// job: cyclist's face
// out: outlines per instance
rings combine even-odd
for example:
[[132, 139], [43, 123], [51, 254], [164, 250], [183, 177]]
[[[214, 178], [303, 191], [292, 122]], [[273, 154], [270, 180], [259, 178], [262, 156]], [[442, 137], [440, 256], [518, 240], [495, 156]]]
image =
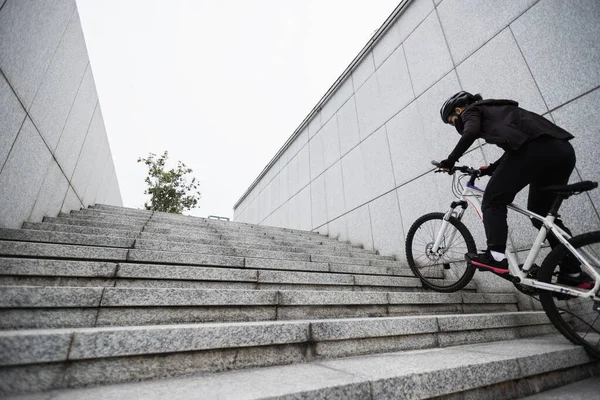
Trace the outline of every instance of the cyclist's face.
[[449, 124], [454, 126], [456, 120], [457, 120], [459, 115], [461, 114], [464, 109], [464, 107], [457, 107], [455, 110], [455, 112], [449, 116], [447, 120]]

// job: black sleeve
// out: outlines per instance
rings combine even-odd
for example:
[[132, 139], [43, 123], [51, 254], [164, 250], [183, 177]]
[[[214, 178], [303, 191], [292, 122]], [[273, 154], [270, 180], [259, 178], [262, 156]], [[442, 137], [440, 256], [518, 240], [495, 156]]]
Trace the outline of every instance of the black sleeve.
[[449, 160], [457, 161], [481, 135], [481, 119], [479, 110], [475, 107], [464, 110], [461, 116], [464, 122], [464, 129], [461, 138], [453, 150], [448, 157]]

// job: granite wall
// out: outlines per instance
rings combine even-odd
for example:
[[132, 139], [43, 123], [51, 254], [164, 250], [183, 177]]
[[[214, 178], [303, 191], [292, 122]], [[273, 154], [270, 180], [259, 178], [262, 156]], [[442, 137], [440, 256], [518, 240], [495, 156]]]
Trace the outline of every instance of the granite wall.
[[101, 111], [75, 0], [0, 0], [0, 227], [17, 228], [25, 221], [39, 221], [45, 216], [56, 216], [61, 210], [65, 212], [95, 203], [122, 205], [119, 187]]
[[[516, 0], [499, 2], [492, 0], [413, 0], [395, 19], [379, 40], [369, 46], [364, 56], [333, 94], [326, 96], [235, 206], [234, 221], [318, 231], [372, 249], [404, 259], [404, 237], [411, 225], [421, 214], [447, 209], [451, 199], [451, 178], [445, 174], [434, 174], [430, 161], [444, 159], [459, 139], [452, 127], [442, 124], [438, 111], [444, 100], [461, 89], [480, 94], [487, 98], [510, 98], [519, 101], [521, 106], [545, 116], [573, 133], [578, 160], [572, 181], [583, 179], [600, 181], [600, 41], [600, 2], [596, 0]], [[577, 196], [564, 204], [563, 216], [575, 233], [600, 228], [600, 189]], [[481, 142], [472, 147], [459, 162], [478, 166], [492, 162], [501, 155], [501, 150]], [[511, 244], [523, 250], [532, 242], [534, 229], [526, 219], [511, 215]], [[469, 211], [465, 222], [478, 238], [479, 247], [485, 247], [483, 229], [477, 216]], [[516, 199], [522, 205], [526, 203], [526, 192]]]

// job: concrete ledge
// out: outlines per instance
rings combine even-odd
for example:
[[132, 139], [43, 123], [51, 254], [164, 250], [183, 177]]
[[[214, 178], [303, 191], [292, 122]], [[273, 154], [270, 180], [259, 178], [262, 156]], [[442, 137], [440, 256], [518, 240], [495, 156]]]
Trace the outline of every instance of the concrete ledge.
[[73, 307], [98, 307], [102, 296], [103, 288], [52, 287], [20, 286], [6, 286], [1, 288], [0, 293], [0, 308], [39, 308], [60, 307], [64, 308]]
[[365, 286], [387, 286], [416, 287], [422, 287], [422, 284], [419, 278], [401, 277], [377, 276], [359, 275], [355, 275], [355, 284]]
[[92, 235], [87, 235], [75, 233], [51, 232], [35, 230], [11, 229], [0, 229], [0, 240], [7, 240], [31, 242], [42, 242], [60, 244], [81, 245], [85, 245], [102, 247], [133, 248], [134, 238], [108, 237]]
[[308, 272], [278, 271], [259, 271], [258, 276], [258, 283], [281, 283], [304, 284], [327, 285], [354, 285], [354, 277], [351, 275], [335, 274]]
[[106, 288], [103, 296], [101, 305], [105, 307], [126, 306], [205, 306], [219, 305], [223, 306], [246, 305], [273, 305], [277, 304], [277, 291], [233, 290], [218, 290], [170, 289], [120, 288]]
[[320, 272], [329, 272], [329, 267], [327, 263], [323, 263], [302, 261], [293, 261], [273, 259], [247, 258], [245, 266], [251, 269], [263, 269], [286, 270], [302, 270]]
[[232, 281], [257, 282], [258, 278], [258, 272], [244, 269], [217, 268], [179, 266], [170, 266], [147, 264], [134, 264], [120, 263], [116, 277], [121, 278], [133, 278], [177, 280], [199, 280]]
[[137, 209], [125, 207], [108, 205], [102, 204], [95, 204], [95, 205], [88, 207], [87, 210], [105, 210], [109, 212], [118, 214], [121, 213], [147, 214], [153, 214], [154, 211], [142, 209]]
[[78, 211], [72, 211], [69, 213], [60, 213], [56, 218], [65, 219], [75, 219], [104, 222], [129, 223], [143, 224], [147, 222], [150, 218], [149, 216], [138, 216], [123, 214], [118, 215], [110, 214], [100, 214], [90, 213]]
[[69, 349], [72, 339], [72, 333], [68, 331], [54, 331], [49, 330], [43, 331], [0, 332], [0, 345], [1, 365], [6, 366], [24, 364], [43, 363], [63, 361], [67, 360]]
[[281, 290], [279, 297], [279, 305], [286, 305], [355, 305], [388, 304], [388, 296], [386, 292], [339, 292], [301, 291], [289, 291]]
[[244, 258], [240, 257], [235, 257], [188, 253], [181, 253], [161, 251], [154, 251], [134, 249], [127, 252], [127, 261], [148, 262], [169, 264], [198, 265], [219, 266], [244, 267]]
[[137, 327], [113, 328], [98, 328], [87, 330], [81, 330], [74, 332], [74, 337], [69, 354], [69, 360], [93, 358], [98, 358], [188, 351], [221, 348], [244, 347], [303, 342], [308, 340], [308, 322], [254, 322], [252, 323], [187, 325], [171, 326]]
[[4, 256], [52, 257], [57, 258], [81, 259], [119, 261], [125, 261], [128, 253], [127, 249], [97, 247], [53, 244], [40, 243], [18, 242], [0, 240], [0, 254]]
[[[74, 390], [63, 390], [20, 398], [41, 399], [59, 399], [76, 398], [95, 399], [118, 398], [139, 399], [188, 398], [189, 393], [202, 393], [202, 397], [208, 399], [224, 398], [229, 399], [305, 398], [376, 399], [398, 398], [399, 394], [407, 398], [428, 398], [438, 396], [462, 395], [466, 391], [484, 390], [494, 398], [500, 398], [506, 385], [532, 378], [538, 383], [529, 388], [529, 394], [539, 391], [545, 373], [555, 385], [557, 373], [578, 374], [587, 377], [593, 375], [594, 367], [584, 350], [567, 342], [563, 337], [549, 336], [427, 350], [406, 351], [333, 360], [314, 361], [306, 364], [256, 368], [210, 375], [193, 376], [150, 382], [134, 383]], [[62, 379], [53, 379], [51, 385], [45, 380], [33, 384], [36, 389], [43, 385], [45, 390], [62, 385], [76, 387], [96, 382], [107, 383], [171, 376], [193, 372], [215, 372], [254, 365], [260, 360], [266, 365], [296, 363], [303, 359], [302, 347], [280, 347], [242, 348], [235, 351], [224, 349], [217, 353], [209, 350], [165, 355], [159, 363], [143, 356], [95, 359], [87, 361], [73, 361], [69, 368], [60, 372], [38, 368], [35, 376], [48, 374]], [[14, 372], [8, 380], [7, 370], [2, 371], [3, 393], [22, 391], [23, 387], [16, 384], [20, 375], [31, 376], [35, 366], [24, 366]], [[106, 332], [105, 338], [111, 344], [120, 336], [138, 346], [141, 341], [136, 332], [111, 336]], [[163, 344], [152, 340], [144, 347], [150, 350]], [[82, 347], [93, 344], [91, 336], [79, 342]], [[200, 335], [190, 335], [187, 344], [192, 347], [197, 344], [193, 341]], [[80, 355], [95, 355], [92, 348]], [[230, 362], [235, 356], [240, 357], [238, 365]], [[109, 353], [120, 353], [117, 348]], [[286, 354], [276, 359], [275, 354]]]
[[[318, 320], [245, 322], [205, 324], [157, 325], [144, 326], [16, 331], [0, 332], [0, 348], [8, 349], [12, 344], [18, 349], [30, 349], [19, 356], [16, 351], [11, 351], [6, 365], [93, 358], [100, 358], [226, 348], [309, 342], [321, 342], [382, 337], [399, 337], [426, 334], [487, 329], [493, 327], [482, 327], [488, 315], [473, 315], [464, 317], [461, 327], [445, 326], [441, 323], [447, 316], [428, 316]], [[549, 324], [542, 313], [536, 312], [523, 317], [518, 325], [513, 318], [517, 313], [498, 315], [496, 327], [507, 328]], [[51, 346], [50, 356], [44, 350], [49, 342]], [[67, 357], [65, 343], [70, 344]], [[73, 334], [72, 341], [65, 339]]]
[[59, 232], [77, 233], [91, 235], [98, 235], [118, 237], [135, 238], [140, 234], [140, 230], [133, 230], [113, 229], [96, 227], [46, 223], [38, 223], [24, 222], [23, 227], [22, 228], [26, 230], [35, 230]]
[[89, 278], [94, 277], [111, 278], [115, 276], [117, 265], [116, 263], [105, 262], [58, 260], [12, 258], [4, 257], [0, 257], [0, 275], [37, 276], [87, 277]]
[[43, 223], [56, 224], [70, 225], [79, 226], [96, 227], [113, 229], [117, 229], [129, 231], [135, 230], [139, 233], [145, 224], [140, 223], [134, 224], [126, 224], [107, 222], [95, 221], [91, 221], [83, 219], [69, 218], [56, 218], [44, 217]]
[[[355, 305], [374, 305], [395, 306], [390, 312], [402, 312], [398, 305], [411, 305], [415, 308], [440, 304], [444, 305], [455, 304], [462, 305], [460, 311], [469, 312], [463, 308], [471, 304], [465, 304], [460, 293], [444, 294], [440, 293], [416, 292], [412, 293], [402, 292], [336, 290], [273, 290], [209, 289], [145, 287], [52, 287], [30, 286], [2, 286], [0, 290], [0, 308], [36, 308], [111, 307], [176, 306], [232, 306], [279, 305], [283, 306], [298, 305]], [[491, 314], [483, 322], [480, 315], [468, 316], [460, 315], [444, 317], [439, 323], [445, 326], [459, 326], [470, 318], [480, 321], [483, 327], [494, 327], [500, 314]], [[500, 293], [501, 298], [511, 302], [502, 304], [490, 296], [490, 300], [486, 303], [479, 304], [478, 313], [486, 312], [484, 305], [492, 306], [489, 311], [500, 311], [505, 304], [515, 307], [516, 300], [507, 298]], [[514, 325], [530, 318], [529, 311], [515, 315]], [[351, 281], [340, 281], [328, 282], [329, 287], [352, 285]], [[277, 283], [288, 278], [280, 277], [275, 275], [265, 280]], [[296, 280], [301, 281], [305, 278], [301, 276]], [[322, 281], [315, 284], [326, 284]], [[261, 282], [260, 274], [257, 281]]]
[[325, 262], [339, 264], [347, 264], [368, 266], [371, 265], [371, 261], [368, 259], [359, 258], [343, 257], [330, 256], [320, 255], [311, 255], [311, 261], [316, 262]]
[[96, 325], [99, 312], [98, 308], [79, 308], [40, 308], [18, 309], [0, 309], [0, 330], [31, 329], [55, 329], [64, 328], [91, 327]]

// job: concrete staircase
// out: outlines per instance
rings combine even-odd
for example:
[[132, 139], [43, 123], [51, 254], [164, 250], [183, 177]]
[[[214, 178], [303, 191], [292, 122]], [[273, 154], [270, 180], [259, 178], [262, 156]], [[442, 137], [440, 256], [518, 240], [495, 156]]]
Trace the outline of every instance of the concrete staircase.
[[[388, 257], [309, 232], [213, 220], [99, 205], [35, 223], [25, 223], [21, 230], [0, 229], [0, 396], [45, 392], [30, 398], [94, 398], [113, 393], [113, 398], [178, 398], [193, 398], [190, 393], [203, 393], [199, 398], [431, 398], [464, 398], [497, 392], [496, 398], [517, 398], [593, 376], [599, 371], [583, 350], [557, 335], [542, 311], [519, 311], [515, 294], [478, 293], [472, 282], [461, 292], [446, 294], [427, 292], [406, 266]], [[153, 382], [126, 383], [149, 379]]]

